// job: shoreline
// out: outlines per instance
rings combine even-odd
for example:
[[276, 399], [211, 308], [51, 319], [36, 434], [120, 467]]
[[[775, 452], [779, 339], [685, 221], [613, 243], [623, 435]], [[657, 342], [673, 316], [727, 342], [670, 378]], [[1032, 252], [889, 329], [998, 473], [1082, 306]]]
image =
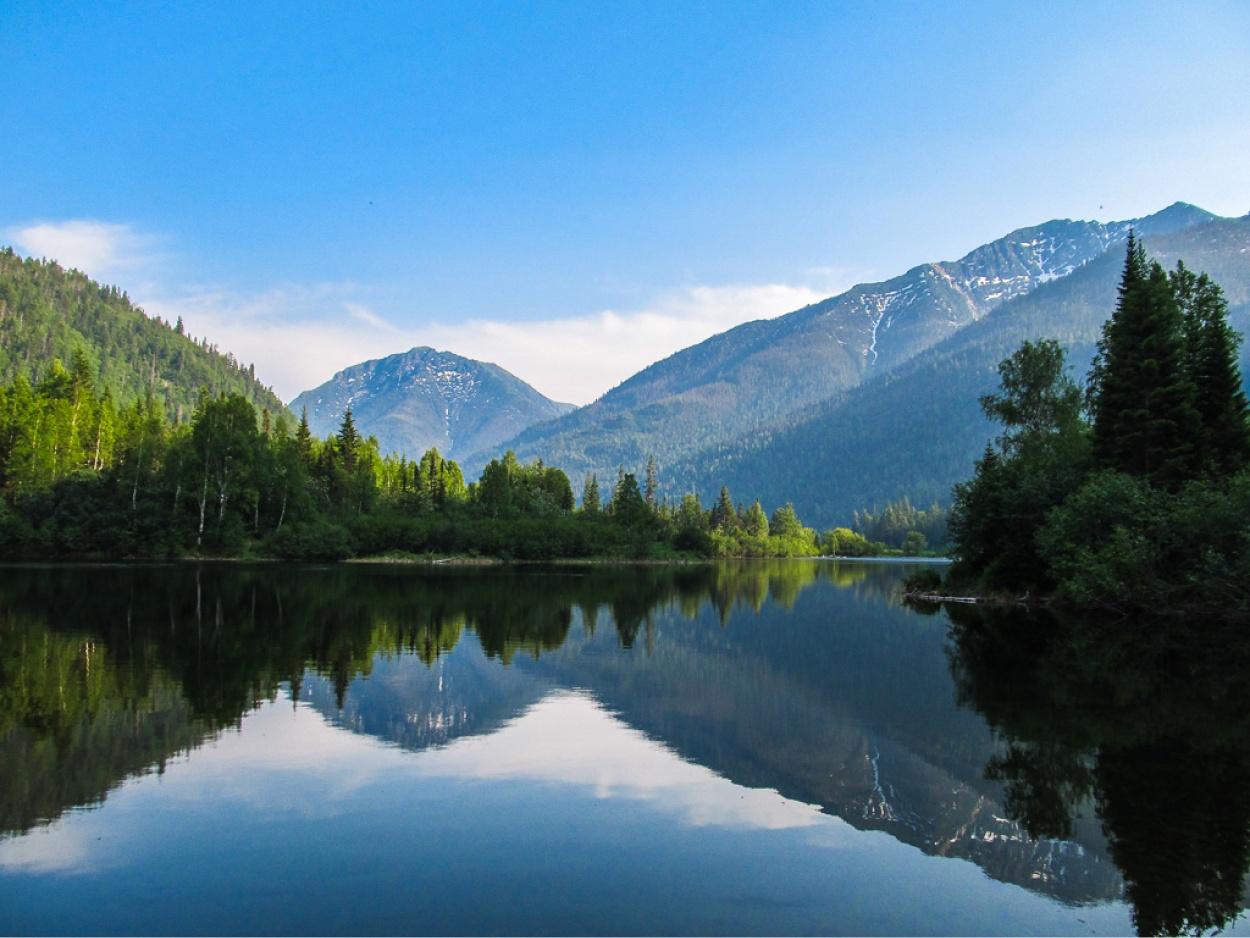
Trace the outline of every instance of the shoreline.
[[168, 558], [80, 558], [0, 559], [0, 566], [27, 566], [31, 567], [70, 565], [88, 567], [161, 566], [211, 564], [318, 566], [348, 565], [478, 567], [517, 566], [567, 566], [578, 567], [601, 566], [696, 566], [729, 562], [787, 561], [800, 562], [830, 561], [867, 564], [950, 564], [950, 558], [908, 557], [843, 557], [832, 555], [804, 557], [714, 557], [630, 558], [599, 557], [535, 559], [508, 559], [496, 557], [457, 555], [430, 555], [392, 556], [379, 555], [331, 560], [292, 560], [270, 557], [235, 557], [191, 556]]

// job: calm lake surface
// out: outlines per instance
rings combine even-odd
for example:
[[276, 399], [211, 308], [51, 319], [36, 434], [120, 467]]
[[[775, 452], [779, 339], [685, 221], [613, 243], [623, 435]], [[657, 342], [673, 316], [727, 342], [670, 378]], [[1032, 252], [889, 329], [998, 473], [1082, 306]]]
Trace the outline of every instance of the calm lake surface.
[[793, 561], [701, 567], [517, 568], [151, 566], [0, 568], [0, 933], [1112, 933], [1218, 927], [1246, 935], [1250, 770], [1241, 704], [1123, 660], [1109, 663], [1089, 643], [1049, 638], [1045, 623], [989, 628], [903, 607], [896, 591], [907, 565]]

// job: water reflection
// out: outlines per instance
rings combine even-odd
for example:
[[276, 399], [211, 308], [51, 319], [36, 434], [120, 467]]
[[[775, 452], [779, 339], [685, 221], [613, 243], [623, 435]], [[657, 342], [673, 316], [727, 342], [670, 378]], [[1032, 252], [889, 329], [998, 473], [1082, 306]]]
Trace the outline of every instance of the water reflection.
[[964, 608], [954, 610], [952, 667], [961, 700], [979, 710], [1003, 740], [1003, 750], [987, 762], [987, 776], [1005, 785], [1005, 811], [1035, 837], [1068, 838], [1083, 819], [1096, 816], [1122, 875], [1136, 928], [1143, 934], [1200, 933], [1228, 926], [1248, 904], [1245, 882], [1250, 857], [1250, 690], [1245, 681], [1250, 652], [1237, 628], [1208, 622], [1094, 621], [1007, 612], [988, 613]]
[[[574, 785], [602, 800], [644, 803], [690, 827], [809, 831], [824, 843], [846, 839], [830, 821], [881, 833], [932, 856], [970, 859], [991, 878], [1077, 907], [1128, 898], [1143, 932], [1219, 927], [1243, 906], [1247, 819], [1245, 702], [1210, 668], [1244, 666], [1219, 656], [1185, 655], [1161, 645], [1096, 642], [1090, 633], [972, 618], [916, 615], [897, 600], [902, 569], [886, 565], [778, 562], [715, 566], [458, 570], [373, 567], [183, 567], [8, 568], [0, 585], [0, 865], [37, 869], [41, 831], [70, 808], [100, 804], [124, 782], [186, 757], [206, 779], [205, 746], [247, 723], [232, 746], [259, 745], [291, 773], [352, 764], [351, 785], [366, 785], [366, 764], [383, 763], [406, 780], [441, 778], [499, 786]], [[275, 715], [284, 706], [394, 748], [401, 761], [300, 736]], [[201, 792], [248, 784], [235, 767]], [[283, 745], [256, 741], [260, 717], [282, 735]], [[857, 929], [890, 930], [880, 910]], [[1000, 907], [984, 920], [1011, 930]], [[896, 921], [894, 930], [916, 930], [915, 918]], [[582, 823], [570, 806], [559, 824]], [[580, 920], [570, 930], [599, 930]], [[815, 931], [839, 930], [823, 919]]]

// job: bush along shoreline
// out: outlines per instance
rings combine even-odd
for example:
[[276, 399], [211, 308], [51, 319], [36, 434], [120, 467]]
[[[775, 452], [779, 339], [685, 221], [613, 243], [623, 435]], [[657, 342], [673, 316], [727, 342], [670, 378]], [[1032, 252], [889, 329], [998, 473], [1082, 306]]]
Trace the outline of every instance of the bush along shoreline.
[[[565, 472], [540, 461], [524, 465], [510, 452], [488, 464], [477, 481], [467, 484], [458, 465], [431, 448], [418, 461], [379, 453], [376, 439], [363, 437], [348, 410], [337, 433], [323, 440], [313, 437], [307, 421], [256, 409], [242, 394], [202, 394], [190, 420], [178, 421], [152, 393], [119, 407], [107, 389], [100, 391], [86, 355], [78, 353], [66, 368], [57, 360], [34, 382], [21, 374], [0, 392], [0, 560], [270, 559], [324, 561], [361, 558], [541, 561], [565, 559], [679, 562], [726, 557], [811, 557], [827, 554], [866, 556], [893, 551], [845, 527], [818, 534], [787, 504], [768, 514], [760, 503], [736, 504], [725, 488], [707, 509], [694, 494], [673, 502], [660, 495], [655, 460], [648, 461], [642, 480], [622, 468], [610, 488], [592, 475], [585, 479], [579, 501]], [[924, 535], [916, 531], [903, 545], [925, 549]]]
[[1250, 420], [1238, 362], [1239, 337], [1228, 324], [1226, 299], [1217, 283], [1180, 265], [1170, 272], [1148, 259], [1140, 242], [1130, 236], [1116, 308], [1105, 326], [1084, 390], [1068, 376], [1064, 350], [1052, 340], [1027, 342], [999, 366], [1001, 390], [981, 399], [982, 408], [1004, 431], [977, 462], [974, 478], [955, 487], [949, 523], [954, 563], [943, 581], [914, 579], [907, 592], [919, 599], [973, 598], [998, 602], [1048, 602], [1065, 607], [1136, 613], [1246, 617], [1250, 612]]

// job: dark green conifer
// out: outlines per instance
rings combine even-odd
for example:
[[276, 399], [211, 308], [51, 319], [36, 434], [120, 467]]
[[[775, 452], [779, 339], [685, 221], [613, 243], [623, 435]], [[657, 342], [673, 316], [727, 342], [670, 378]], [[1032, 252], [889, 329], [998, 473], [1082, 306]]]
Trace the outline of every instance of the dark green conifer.
[[351, 410], [349, 407], [345, 412], [337, 437], [339, 446], [339, 451], [344, 467], [350, 471], [354, 467], [360, 442], [359, 434], [355, 426]]
[[710, 526], [713, 531], [734, 530], [737, 526], [737, 513], [732, 501], [727, 486], [722, 486], [718, 500], [711, 510]]
[[770, 533], [768, 517], [758, 499], [757, 499], [747, 511], [744, 520], [744, 526], [747, 534], [753, 537], [767, 537]]
[[312, 436], [307, 414], [307, 409], [303, 408], [301, 418], [297, 429], [296, 436], [297, 449], [301, 463], [306, 467], [311, 466], [313, 453]]
[[1204, 473], [1221, 477], [1244, 468], [1250, 460], [1250, 406], [1243, 391], [1238, 356], [1240, 337], [1227, 322], [1227, 302], [1220, 287], [1204, 273], [1196, 276], [1180, 263], [1171, 277], [1173, 289], [1182, 311], [1186, 336], [1186, 362], [1195, 390], [1195, 405], [1201, 424], [1201, 435], [1198, 445], [1199, 462]]
[[1195, 389], [1187, 367], [1182, 315], [1165, 271], [1158, 263], [1149, 264], [1142, 244], [1131, 234], [1116, 310], [1105, 325], [1091, 379], [1090, 400], [1092, 412], [1095, 455], [1103, 466], [1143, 478], [1160, 487], [1175, 488], [1194, 475], [1197, 443], [1201, 433], [1194, 404]]
[[587, 515], [594, 516], [599, 514], [602, 508], [599, 486], [596, 474], [592, 473], [585, 479], [582, 498], [582, 509]]

